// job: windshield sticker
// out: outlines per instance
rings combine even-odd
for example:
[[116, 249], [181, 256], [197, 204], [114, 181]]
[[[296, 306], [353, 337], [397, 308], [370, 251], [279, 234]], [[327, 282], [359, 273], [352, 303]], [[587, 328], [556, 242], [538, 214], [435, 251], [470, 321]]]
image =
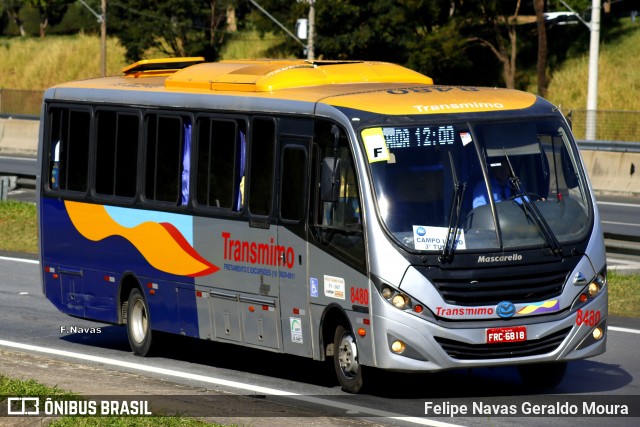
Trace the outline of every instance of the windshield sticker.
[[[413, 226], [414, 241], [415, 249], [418, 250], [443, 250], [449, 228], [443, 227], [417, 226]], [[466, 249], [465, 239], [463, 230], [459, 229], [453, 247], [454, 249]]]
[[364, 142], [367, 155], [370, 163], [389, 160], [389, 155], [382, 128], [370, 128], [362, 131], [362, 135]]
[[472, 142], [472, 138], [470, 133], [468, 132], [461, 132], [460, 135], [463, 146], [465, 146]]

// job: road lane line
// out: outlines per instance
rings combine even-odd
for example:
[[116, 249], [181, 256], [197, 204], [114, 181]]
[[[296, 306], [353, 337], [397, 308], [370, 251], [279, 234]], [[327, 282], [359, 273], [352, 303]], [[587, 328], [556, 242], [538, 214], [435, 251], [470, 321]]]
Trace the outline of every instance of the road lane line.
[[617, 202], [605, 202], [597, 201], [597, 204], [600, 205], [620, 206], [627, 207], [632, 207], [636, 208], [640, 207], [640, 204], [623, 203]]
[[618, 327], [612, 326], [608, 326], [608, 330], [612, 330], [618, 332], [623, 332], [627, 333], [640, 334], [640, 330], [628, 328]]
[[601, 219], [601, 223], [606, 224], [612, 225], [631, 226], [636, 227], [640, 227], [640, 224], [628, 223], [623, 222], [607, 221], [602, 221]]
[[0, 256], [0, 260], [7, 261], [16, 262], [20, 262], [32, 264], [39, 264], [39, 262], [38, 260], [34, 260], [21, 258], [16, 258]]
[[100, 356], [96, 356], [21, 343], [4, 340], [0, 340], [0, 346], [40, 353], [49, 354], [108, 365], [184, 379], [189, 379], [215, 385], [230, 387], [251, 392], [268, 395], [283, 396], [308, 403], [347, 410], [350, 414], [357, 413], [363, 417], [369, 416], [382, 417], [422, 425], [437, 427], [461, 427], [457, 425], [424, 418], [406, 416], [399, 414], [351, 404], [286, 391], [207, 376], [163, 368], [156, 367], [118, 360]]

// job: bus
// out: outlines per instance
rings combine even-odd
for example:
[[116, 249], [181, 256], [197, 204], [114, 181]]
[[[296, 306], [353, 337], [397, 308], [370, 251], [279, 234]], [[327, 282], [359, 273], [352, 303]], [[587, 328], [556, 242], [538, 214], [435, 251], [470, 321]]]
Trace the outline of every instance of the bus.
[[122, 75], [61, 84], [45, 91], [41, 116], [38, 186], [39, 240], [44, 295], [64, 314], [125, 327], [133, 354], [150, 356], [167, 333], [332, 362], [341, 388], [355, 394], [372, 379], [369, 368], [414, 373], [478, 367], [517, 366], [522, 381], [536, 387], [554, 387], [562, 380], [568, 361], [592, 357], [605, 352], [607, 311], [606, 255], [598, 211], [591, 186], [568, 122], [554, 105], [532, 93], [496, 88], [436, 85], [431, 78], [391, 63], [357, 61], [237, 60], [208, 63], [199, 57], [140, 61], [125, 68]]

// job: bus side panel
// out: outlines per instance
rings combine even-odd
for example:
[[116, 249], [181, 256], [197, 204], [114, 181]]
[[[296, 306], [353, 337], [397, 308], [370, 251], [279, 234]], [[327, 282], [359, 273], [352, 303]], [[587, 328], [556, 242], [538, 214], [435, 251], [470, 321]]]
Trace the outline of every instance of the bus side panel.
[[[177, 286], [176, 289], [177, 301], [179, 313], [179, 323], [175, 323], [181, 327], [179, 333], [186, 336], [200, 338], [199, 327], [197, 296], [198, 292], [194, 290], [193, 286], [189, 287]], [[202, 291], [198, 293], [202, 296]]]
[[118, 320], [118, 311], [113, 309], [117, 304], [117, 298], [118, 278], [111, 273], [103, 271], [90, 269], [83, 269], [83, 291], [85, 312], [84, 317], [91, 319], [99, 319], [107, 322], [116, 323]]
[[[149, 303], [153, 329], [179, 333], [184, 330], [193, 336], [198, 336], [198, 319], [193, 289], [194, 278], [167, 273], [154, 267], [126, 236], [112, 235], [93, 241], [81, 234], [72, 222], [63, 201], [50, 198], [42, 198], [43, 266], [45, 270], [45, 286], [47, 298], [62, 312], [76, 316], [107, 322], [118, 322], [118, 285], [124, 272], [131, 273], [137, 277]], [[180, 297], [181, 305], [178, 305], [178, 283], [187, 290], [192, 289]], [[46, 272], [47, 267], [53, 267], [60, 277], [56, 279], [53, 274]], [[87, 223], [96, 222], [88, 215], [79, 219]], [[138, 211], [130, 209], [131, 215], [142, 214]], [[181, 317], [185, 326], [179, 326]], [[70, 304], [71, 294], [74, 299]]]

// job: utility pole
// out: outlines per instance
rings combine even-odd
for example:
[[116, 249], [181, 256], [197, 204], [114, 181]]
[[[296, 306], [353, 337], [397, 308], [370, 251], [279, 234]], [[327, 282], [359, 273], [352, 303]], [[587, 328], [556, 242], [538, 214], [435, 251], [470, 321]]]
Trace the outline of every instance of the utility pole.
[[107, 0], [101, 0], [101, 14], [99, 14], [95, 11], [83, 0], [77, 0], [85, 7], [95, 16], [97, 20], [101, 25], [101, 50], [100, 54], [101, 62], [101, 76], [104, 77], [106, 76], [106, 57], [107, 53], [106, 44], [106, 20]]
[[308, 18], [308, 28], [307, 51], [307, 60], [312, 61], [315, 59], [315, 47], [314, 43], [315, 35], [315, 6], [316, 0], [309, 0], [309, 6], [310, 6]]
[[596, 140], [596, 135], [597, 119], [596, 115], [597, 111], [598, 79], [599, 46], [600, 30], [601, 0], [593, 0], [592, 5], [590, 29], [590, 41], [589, 70], [587, 100], [586, 133], [585, 136], [587, 140]]
[[106, 20], [107, 4], [107, 0], [101, 0], [101, 36], [101, 76], [105, 77], [107, 72], [106, 68], [107, 54], [107, 41], [106, 37], [107, 33]]

